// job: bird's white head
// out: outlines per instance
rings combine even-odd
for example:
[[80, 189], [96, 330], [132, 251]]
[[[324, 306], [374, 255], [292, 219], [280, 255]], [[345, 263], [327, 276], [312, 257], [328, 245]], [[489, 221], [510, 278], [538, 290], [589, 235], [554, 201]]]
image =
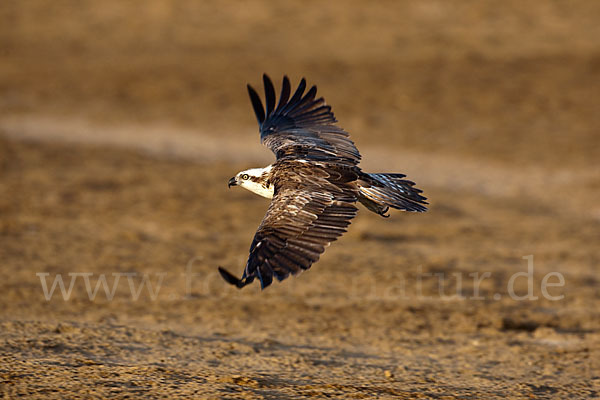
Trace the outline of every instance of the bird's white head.
[[274, 186], [270, 181], [270, 173], [272, 166], [270, 165], [264, 168], [255, 168], [241, 171], [234, 177], [229, 180], [228, 185], [229, 187], [234, 186], [240, 186], [263, 197], [272, 198], [274, 194]]

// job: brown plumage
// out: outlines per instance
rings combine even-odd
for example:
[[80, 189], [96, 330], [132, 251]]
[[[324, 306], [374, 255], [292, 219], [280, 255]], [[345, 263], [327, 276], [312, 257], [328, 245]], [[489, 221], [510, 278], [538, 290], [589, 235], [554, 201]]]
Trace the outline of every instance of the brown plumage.
[[259, 278], [262, 289], [271, 284], [274, 276], [278, 281], [307, 269], [318, 259], [328, 245], [342, 235], [358, 211], [355, 204], [358, 200], [370, 210], [384, 216], [390, 207], [408, 211], [426, 211], [426, 199], [411, 181], [404, 180], [404, 174], [366, 174], [358, 166], [361, 156], [348, 134], [336, 125], [336, 120], [330, 108], [322, 98], [315, 99], [316, 91], [315, 85], [305, 94], [306, 82], [303, 78], [290, 99], [291, 88], [288, 77], [284, 77], [279, 101], [276, 106], [275, 88], [268, 76], [264, 75], [266, 110], [255, 90], [248, 84], [248, 92], [259, 123], [261, 142], [274, 152], [278, 160], [266, 168], [243, 171], [230, 180], [229, 186], [239, 185], [266, 197], [272, 197], [271, 204], [253, 239], [248, 260], [241, 280], [219, 266], [219, 271], [226, 281], [240, 288]]

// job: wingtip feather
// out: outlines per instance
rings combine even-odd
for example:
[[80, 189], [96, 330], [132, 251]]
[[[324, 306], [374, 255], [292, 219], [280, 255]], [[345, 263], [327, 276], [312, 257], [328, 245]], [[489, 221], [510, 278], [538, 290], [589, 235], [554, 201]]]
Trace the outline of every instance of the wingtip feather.
[[260, 126], [264, 122], [266, 118], [264, 109], [260, 98], [258, 94], [254, 88], [248, 83], [247, 87], [250, 99], [257, 119]]
[[239, 286], [240, 280], [237, 278], [235, 276], [225, 269], [219, 265], [218, 270], [222, 278], [228, 283], [235, 286]]
[[282, 86], [279, 101], [277, 107], [275, 111], [280, 112], [281, 110], [286, 104], [289, 99], [289, 98], [291, 91], [291, 87], [289, 79], [285, 74], [282, 82]]
[[266, 73], [263, 76], [263, 81], [265, 93], [266, 109], [266, 118], [273, 112], [275, 107], [276, 95], [273, 83]]

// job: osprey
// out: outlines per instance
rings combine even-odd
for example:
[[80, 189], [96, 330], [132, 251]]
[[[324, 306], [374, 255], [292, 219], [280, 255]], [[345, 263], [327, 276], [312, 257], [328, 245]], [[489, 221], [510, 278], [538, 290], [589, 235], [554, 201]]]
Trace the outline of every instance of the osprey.
[[395, 173], [366, 173], [358, 166], [361, 156], [347, 132], [335, 125], [337, 121], [322, 97], [315, 99], [317, 88], [313, 85], [305, 94], [306, 82], [304, 77], [292, 96], [289, 78], [284, 75], [278, 103], [273, 83], [265, 73], [263, 77], [266, 105], [265, 109], [258, 94], [251, 86], [247, 86], [251, 102], [258, 120], [261, 142], [274, 152], [277, 161], [266, 167], [242, 171], [228, 181], [228, 186], [240, 186], [261, 196], [272, 199], [270, 205], [253, 239], [248, 260], [240, 280], [220, 266], [218, 270], [226, 282], [241, 288], [258, 278], [263, 289], [271, 284], [274, 277], [280, 281], [309, 268], [317, 261], [328, 245], [344, 233], [357, 212], [356, 201], [360, 202], [369, 210], [386, 218], [390, 207], [401, 211], [426, 212], [426, 199], [411, 181], [403, 179], [406, 175]]

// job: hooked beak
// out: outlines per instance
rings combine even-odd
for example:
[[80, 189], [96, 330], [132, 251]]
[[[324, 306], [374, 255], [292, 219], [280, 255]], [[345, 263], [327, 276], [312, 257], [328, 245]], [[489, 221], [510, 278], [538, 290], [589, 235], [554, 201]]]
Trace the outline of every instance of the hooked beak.
[[237, 184], [236, 177], [232, 177], [229, 181], [228, 184], [228, 188], [230, 188], [232, 186], [237, 186]]

